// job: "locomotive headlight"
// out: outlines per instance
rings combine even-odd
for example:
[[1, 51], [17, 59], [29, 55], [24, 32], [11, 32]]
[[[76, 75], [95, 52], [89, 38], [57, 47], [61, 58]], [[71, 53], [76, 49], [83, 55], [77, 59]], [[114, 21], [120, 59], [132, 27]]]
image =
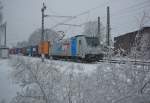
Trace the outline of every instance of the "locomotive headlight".
[[89, 53], [93, 54], [94, 53], [98, 50], [95, 50], [98, 48], [92, 47], [94, 48], [89, 48]]

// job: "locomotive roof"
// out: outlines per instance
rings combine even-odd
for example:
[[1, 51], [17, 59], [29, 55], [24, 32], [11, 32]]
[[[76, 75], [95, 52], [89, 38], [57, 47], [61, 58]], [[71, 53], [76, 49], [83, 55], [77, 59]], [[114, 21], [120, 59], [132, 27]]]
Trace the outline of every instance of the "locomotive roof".
[[87, 35], [77, 35], [75, 37], [85, 36]]
[[93, 36], [81, 35], [77, 35], [75, 36], [73, 37], [91, 37]]

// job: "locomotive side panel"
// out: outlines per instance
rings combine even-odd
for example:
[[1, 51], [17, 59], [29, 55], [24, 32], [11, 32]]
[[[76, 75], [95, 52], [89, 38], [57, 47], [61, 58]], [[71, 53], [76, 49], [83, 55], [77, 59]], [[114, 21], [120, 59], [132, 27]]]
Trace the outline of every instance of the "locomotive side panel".
[[70, 40], [68, 39], [65, 40], [56, 42], [53, 43], [52, 48], [52, 55], [54, 56], [58, 56], [64, 58], [62, 57], [67, 57], [71, 56], [71, 55], [70, 51], [71, 53], [70, 46]]
[[62, 47], [61, 43], [55, 42], [54, 44], [53, 42], [52, 49], [52, 55], [55, 56], [61, 56], [62, 52]]
[[71, 53], [70, 46], [70, 41], [71, 40], [67, 39], [63, 41], [62, 41], [61, 45], [62, 43], [62, 56], [68, 57], [72, 55], [71, 54], [70, 51]]
[[73, 57], [77, 56], [77, 39], [78, 38], [74, 37], [72, 38], [71, 39], [71, 56]]
[[85, 55], [87, 50], [86, 51], [87, 47], [86, 42], [85, 43], [85, 38], [82, 36], [78, 37], [77, 38], [77, 49], [78, 47], [77, 51], [77, 55], [78, 57], [83, 59], [84, 57], [85, 59]]

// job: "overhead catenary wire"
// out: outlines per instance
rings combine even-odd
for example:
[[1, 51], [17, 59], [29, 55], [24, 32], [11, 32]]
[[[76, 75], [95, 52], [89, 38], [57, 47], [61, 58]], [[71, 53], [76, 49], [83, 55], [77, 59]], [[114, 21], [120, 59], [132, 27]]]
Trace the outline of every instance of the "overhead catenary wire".
[[72, 26], [77, 27], [81, 27], [83, 25], [71, 24], [67, 24], [63, 23], [59, 25], [61, 25]]
[[[51, 29], [55, 28], [61, 24], [65, 23], [77, 18], [78, 17], [88, 13], [98, 8], [102, 8], [100, 7], [104, 6], [105, 3], [102, 3], [104, 4], [101, 4], [93, 8], [87, 10], [83, 12], [76, 15], [72, 18], [67, 19], [51, 27]], [[109, 0], [106, 2], [107, 3], [111, 0]]]
[[[112, 18], [115, 19], [122, 17], [126, 17], [134, 14], [139, 14], [144, 12], [144, 10], [140, 9], [139, 11], [135, 11], [127, 13], [125, 13], [121, 15], [112, 15]], [[147, 9], [150, 9], [150, 7], [147, 7]], [[146, 9], [145, 8], [145, 10], [146, 10]], [[117, 21], [116, 20], [116, 22], [117, 22]]]
[[[123, 16], [128, 16], [133, 14], [138, 14], [144, 11], [142, 9], [143, 7], [142, 8], [137, 8], [137, 9], [140, 9], [140, 11], [136, 11], [136, 12], [134, 11], [133, 12], [126, 12], [123, 15], [112, 15], [113, 20], [115, 18], [115, 19]], [[74, 27], [82, 26], [85, 25], [87, 22], [84, 22], [79, 24], [72, 24], [72, 26], [74, 26]], [[59, 25], [66, 25], [67, 26], [68, 24], [59, 24]], [[96, 21], [97, 19], [96, 17], [93, 21]], [[107, 18], [104, 16], [100, 18]], [[148, 9], [149, 7], [145, 8]], [[141, 10], [142, 10], [142, 11]], [[70, 25], [70, 24], [69, 24]]]
[[[128, 14], [133, 14], [142, 12], [144, 9], [149, 9], [150, 8], [150, 4], [146, 4], [144, 5], [140, 5], [136, 7], [132, 6], [135, 8], [131, 9], [129, 8], [131, 8], [131, 6], [123, 9], [121, 10], [116, 11], [118, 12], [112, 13], [111, 14], [112, 18], [117, 18], [123, 16], [128, 16]], [[101, 18], [106, 18], [106, 16], [101, 16]], [[129, 12], [128, 9], [129, 9], [131, 10]], [[124, 15], [119, 15], [122, 14]], [[141, 10], [142, 10], [142, 11], [141, 12]]]
[[138, 12], [142, 10], [143, 11], [145, 9], [149, 9], [150, 8], [150, 4], [145, 4], [147, 5], [142, 5], [142, 7], [137, 7], [133, 9], [131, 9], [129, 13], [129, 11], [124, 12], [122, 11], [118, 12], [118, 15], [116, 15], [112, 13], [111, 17], [112, 15], [112, 17], [116, 17], [123, 16], [119, 14], [123, 14], [124, 17], [124, 14], [128, 14], [132, 13], [133, 14]]
[[[118, 17], [118, 15], [120, 15], [121, 13], [124, 13], [124, 12], [122, 12], [124, 10], [124, 11], [127, 11], [127, 9], [137, 8], [137, 7], [142, 5], [143, 6], [142, 8], [145, 8], [145, 7], [147, 5], [149, 1], [148, 0], [143, 2], [141, 2], [136, 4], [120, 10], [114, 13], [111, 13], [112, 15], [111, 15], [114, 18], [114, 17]], [[90, 9], [75, 16], [74, 16], [74, 18], [70, 18], [70, 19], [65, 20], [51, 27], [54, 28], [62, 24], [70, 21], [77, 18], [80, 16], [84, 15], [84, 14], [88, 14], [94, 10], [98, 9], [97, 9], [102, 7], [102, 5], [99, 5], [99, 6]], [[106, 18], [106, 16], [104, 16], [100, 18]], [[126, 12], [126, 14], [129, 13], [129, 11], [128, 12]], [[108, 0], [107, 3], [108, 3], [108, 1], [110, 2], [112, 2]], [[142, 5], [142, 4], [146, 4], [146, 5]], [[82, 25], [84, 25], [84, 23], [82, 23]], [[115, 15], [117, 13], [117, 15]], [[140, 8], [140, 9], [142, 9]], [[148, 5], [149, 6], [149, 5]], [[130, 10], [131, 11], [131, 10]], [[81, 24], [80, 25], [81, 25]]]
[[[129, 6], [125, 8], [123, 8], [111, 14], [116, 15], [119, 13], [120, 14], [121, 13], [128, 12], [130, 11], [125, 11], [129, 9], [130, 9], [130, 10], [138, 7], [142, 5], [142, 6], [146, 6], [145, 5], [145, 4], [149, 4], [148, 7], [150, 4], [149, 0], [145, 0], [147, 1], [142, 2], [132, 5]], [[143, 4], [144, 4], [144, 5], [143, 5]]]
[[46, 17], [50, 17], [63, 18], [74, 18], [74, 16], [66, 16], [54, 15], [45, 15]]

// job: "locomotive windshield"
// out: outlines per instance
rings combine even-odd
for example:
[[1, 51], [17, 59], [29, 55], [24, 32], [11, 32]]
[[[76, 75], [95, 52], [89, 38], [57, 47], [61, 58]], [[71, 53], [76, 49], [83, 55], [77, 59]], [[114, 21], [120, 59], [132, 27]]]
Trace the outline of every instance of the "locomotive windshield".
[[87, 45], [92, 46], [90, 47], [95, 47], [100, 45], [99, 39], [96, 37], [85, 37], [86, 39]]

